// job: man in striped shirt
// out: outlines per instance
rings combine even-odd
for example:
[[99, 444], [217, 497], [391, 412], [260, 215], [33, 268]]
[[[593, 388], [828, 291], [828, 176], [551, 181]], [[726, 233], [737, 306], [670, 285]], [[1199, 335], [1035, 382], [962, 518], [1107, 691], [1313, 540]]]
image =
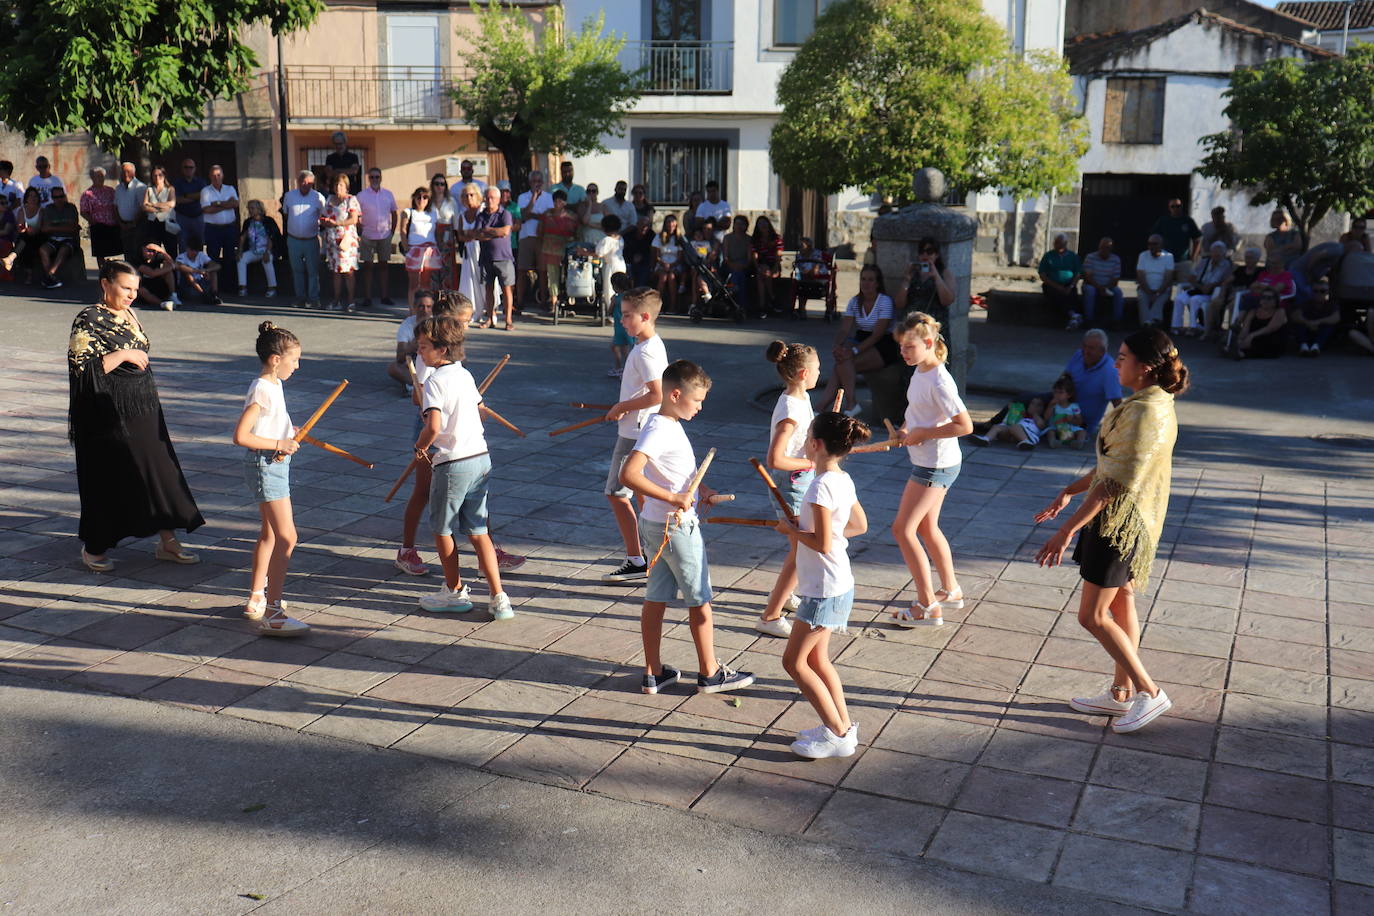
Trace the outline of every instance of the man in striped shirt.
[[1102, 237], [1095, 252], [1090, 253], [1083, 259], [1082, 270], [1084, 280], [1082, 295], [1083, 308], [1087, 323], [1091, 326], [1095, 324], [1095, 310], [1098, 299], [1110, 297], [1112, 301], [1112, 327], [1120, 327], [1123, 319], [1124, 295], [1119, 285], [1122, 269], [1121, 257], [1113, 252], [1113, 240], [1109, 237]]

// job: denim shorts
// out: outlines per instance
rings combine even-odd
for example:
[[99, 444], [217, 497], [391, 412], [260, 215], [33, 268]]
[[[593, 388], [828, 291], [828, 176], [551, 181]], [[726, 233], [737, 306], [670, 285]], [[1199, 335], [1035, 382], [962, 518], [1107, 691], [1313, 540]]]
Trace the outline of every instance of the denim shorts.
[[488, 534], [487, 494], [491, 462], [488, 452], [471, 457], [434, 465], [430, 493], [430, 515], [432, 531], [437, 535], [451, 536], [456, 533], [465, 536]]
[[612, 454], [604, 492], [609, 496], [615, 496], [626, 499], [630, 498], [632, 494], [631, 489], [622, 485], [619, 479], [623, 464], [635, 447], [637, 440], [632, 438], [618, 437]]
[[269, 450], [248, 450], [243, 460], [244, 475], [247, 486], [255, 501], [261, 503], [290, 498], [289, 476], [290, 455], [284, 455], [279, 463], [274, 460], [276, 453]]
[[815, 629], [844, 630], [847, 626], [853, 605], [854, 591], [852, 588], [841, 595], [825, 598], [801, 597], [799, 606], [793, 617]]
[[[657, 562], [649, 572], [645, 592], [645, 602], [667, 603], [676, 600], [680, 592], [688, 607], [697, 607], [707, 603], [713, 598], [703, 537], [697, 519], [670, 527], [668, 542]], [[644, 540], [657, 551], [657, 544], [661, 542], [660, 523], [644, 521], [642, 525]]]
[[934, 487], [947, 489], [951, 487], [960, 474], [962, 464], [957, 464], [942, 468], [931, 468], [919, 466], [913, 466], [911, 472], [911, 480], [926, 487]]
[[[813, 470], [789, 472], [787, 480], [783, 483], [779, 487], [794, 517], [799, 517], [805, 495], [815, 475]], [[781, 507], [775, 504], [775, 514], [779, 519], [783, 518]]]

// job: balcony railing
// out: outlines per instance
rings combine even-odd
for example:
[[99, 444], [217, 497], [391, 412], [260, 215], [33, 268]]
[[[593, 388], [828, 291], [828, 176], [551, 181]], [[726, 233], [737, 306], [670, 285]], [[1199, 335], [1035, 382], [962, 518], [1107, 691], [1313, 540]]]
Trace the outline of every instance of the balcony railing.
[[629, 70], [642, 69], [645, 81], [643, 93], [653, 95], [726, 94], [732, 92], [733, 63], [733, 41], [715, 42], [702, 41], [684, 42], [639, 41], [627, 42], [621, 53], [622, 66]]
[[287, 107], [290, 119], [384, 123], [407, 122], [455, 122], [461, 120], [461, 113], [447, 92], [454, 81], [471, 78], [471, 71], [461, 68], [386, 66], [299, 66], [286, 68]]

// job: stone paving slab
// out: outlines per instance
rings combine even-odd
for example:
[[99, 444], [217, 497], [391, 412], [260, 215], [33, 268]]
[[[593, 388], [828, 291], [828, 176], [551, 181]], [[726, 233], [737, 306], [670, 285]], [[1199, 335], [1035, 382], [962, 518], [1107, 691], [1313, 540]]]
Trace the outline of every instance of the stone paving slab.
[[[169, 424], [208, 525], [186, 539], [203, 558], [197, 567], [156, 564], [147, 541], [116, 549], [117, 572], [97, 577], [75, 563], [77, 499], [65, 433], [61, 341], [26, 339], [0, 377], [9, 398], [0, 410], [0, 670], [442, 759], [569, 789], [680, 809], [756, 829], [887, 851], [1167, 911], [1250, 912], [1281, 897], [1302, 912], [1356, 912], [1374, 886], [1374, 601], [1361, 586], [1374, 582], [1374, 500], [1367, 492], [1220, 449], [1180, 447], [1165, 537], [1150, 587], [1140, 596], [1144, 660], [1178, 705], [1141, 734], [1122, 737], [1062, 704], [1074, 692], [1097, 692], [1111, 666], [1076, 623], [1078, 581], [1073, 569], [1039, 570], [1032, 557], [1047, 535], [1029, 517], [1090, 461], [1079, 452], [971, 450], [942, 516], [970, 602], [939, 629], [899, 631], [887, 616], [910, 599], [910, 583], [888, 531], [907, 470], [903, 455], [856, 456], [849, 464], [870, 517], [870, 532], [850, 543], [859, 586], [851, 630], [832, 646], [862, 735], [861, 753], [846, 760], [799, 762], [785, 744], [814, 717], [781, 668], [781, 644], [749, 627], [770, 588], [785, 542], [770, 531], [708, 527], [720, 660], [758, 673], [758, 684], [734, 696], [638, 694], [640, 588], [602, 586], [598, 575], [618, 558], [601, 491], [610, 438], [598, 428], [550, 440], [545, 432], [578, 417], [550, 403], [611, 397], [611, 385], [571, 366], [600, 358], [601, 336], [581, 327], [535, 327], [523, 337], [475, 334], [470, 363], [480, 370], [502, 351], [526, 348], [491, 393], [501, 412], [529, 434], [523, 441], [492, 428], [494, 529], [500, 544], [531, 559], [505, 580], [518, 616], [498, 624], [484, 614], [432, 616], [414, 603], [439, 580], [406, 576], [392, 566], [402, 503], [380, 500], [407, 460], [408, 410], [379, 374], [393, 321], [291, 315], [311, 345], [287, 395], [299, 415], [347, 372], [355, 381], [319, 432], [379, 463], [373, 472], [308, 450], [292, 466], [300, 540], [285, 597], [313, 632], [296, 642], [259, 640], [238, 615], [258, 516], [237, 479], [237, 456], [227, 440], [252, 363], [161, 319], [174, 346], [154, 353]], [[666, 325], [670, 353], [690, 352], [718, 377], [705, 411], [688, 429], [697, 449], [719, 448], [709, 483], [739, 496], [731, 514], [771, 516], [767, 497], [745, 460], [765, 448], [766, 418], [739, 405], [767, 378], [756, 357], [767, 333]], [[683, 612], [675, 608], [665, 628], [665, 659], [690, 671], [694, 658]], [[177, 317], [236, 334], [260, 317], [226, 311]], [[1310, 363], [1278, 363], [1275, 372], [1313, 373]], [[1185, 441], [1199, 441], [1184, 401]], [[1262, 449], [1263, 438], [1241, 431], [1235, 438]]]

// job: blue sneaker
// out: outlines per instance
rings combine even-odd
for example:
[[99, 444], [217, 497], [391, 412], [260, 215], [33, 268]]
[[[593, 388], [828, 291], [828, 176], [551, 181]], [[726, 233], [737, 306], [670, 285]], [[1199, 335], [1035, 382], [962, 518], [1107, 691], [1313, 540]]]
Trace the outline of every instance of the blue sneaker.
[[512, 619], [515, 615], [508, 596], [503, 592], [492, 597], [489, 603], [489, 611], [494, 621], [503, 621]]
[[697, 693], [713, 693], [729, 691], [750, 686], [755, 681], [752, 673], [733, 670], [724, 665], [719, 665], [714, 675], [708, 677], [698, 674], [697, 687]]
[[664, 665], [658, 675], [647, 674], [643, 676], [641, 689], [642, 693], [649, 695], [655, 695], [678, 682], [682, 673], [672, 666]]
[[470, 599], [469, 588], [465, 585], [459, 590], [450, 590], [445, 585], [441, 585], [439, 591], [419, 598], [419, 606], [425, 610], [438, 613], [464, 613], [472, 610], [474, 605]]

